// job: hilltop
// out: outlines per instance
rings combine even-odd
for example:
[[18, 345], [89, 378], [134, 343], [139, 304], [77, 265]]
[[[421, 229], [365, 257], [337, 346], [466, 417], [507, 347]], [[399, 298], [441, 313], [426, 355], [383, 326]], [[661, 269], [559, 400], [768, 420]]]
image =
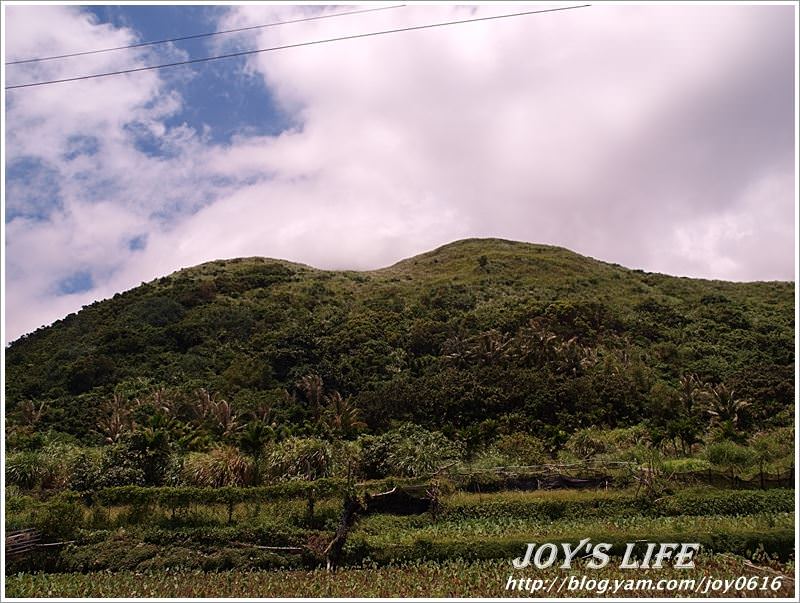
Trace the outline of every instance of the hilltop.
[[635, 270], [585, 257], [562, 248], [494, 239], [460, 240], [375, 271], [328, 271], [286, 261], [255, 257], [209, 262], [165, 276], [90, 306], [12, 343], [6, 351], [6, 411], [13, 414], [23, 400], [46, 401], [40, 425], [91, 440], [100, 402], [116, 391], [130, 396], [162, 386], [189, 392], [201, 387], [220, 394], [241, 409], [267, 403], [281, 422], [300, 432], [308, 428], [310, 410], [294, 386], [306, 374], [320, 374], [327, 388], [351, 397], [371, 431], [379, 432], [400, 421], [411, 421], [469, 439], [513, 425], [555, 440], [582, 426], [667, 421], [681, 374], [695, 374], [708, 383], [726, 383], [753, 401], [748, 420], [756, 425], [787, 413], [794, 396], [794, 282], [735, 283], [674, 277]]

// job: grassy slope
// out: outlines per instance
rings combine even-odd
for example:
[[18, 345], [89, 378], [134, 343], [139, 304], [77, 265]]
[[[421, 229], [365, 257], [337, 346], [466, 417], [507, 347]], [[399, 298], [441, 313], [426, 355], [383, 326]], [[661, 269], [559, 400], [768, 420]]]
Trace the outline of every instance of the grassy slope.
[[[794, 282], [736, 283], [672, 277], [633, 270], [591, 259], [561, 248], [493, 239], [470, 239], [453, 243], [382, 269], [368, 272], [326, 271], [288, 262], [261, 258], [216, 261], [185, 269], [92, 305], [11, 344], [7, 351], [7, 399], [10, 410], [24, 398], [54, 399], [45, 418], [54, 424], [71, 418], [77, 405], [91, 407], [121, 381], [146, 378], [154, 382], [210, 387], [231, 396], [276, 391], [311, 369], [321, 373], [330, 385], [350, 394], [402, 375], [420, 373], [413, 361], [440, 357], [442, 342], [457, 333], [473, 335], [491, 328], [510, 333], [533, 317], [547, 315], [568, 330], [580, 329], [563, 305], [602, 304], [606, 329], [623, 336], [648, 353], [673, 356], [661, 370], [668, 381], [684, 370], [698, 370], [717, 380], [750, 365], [786, 366], [794, 361], [792, 345]], [[403, 357], [398, 369], [388, 358]], [[91, 420], [91, 412], [78, 422]]]

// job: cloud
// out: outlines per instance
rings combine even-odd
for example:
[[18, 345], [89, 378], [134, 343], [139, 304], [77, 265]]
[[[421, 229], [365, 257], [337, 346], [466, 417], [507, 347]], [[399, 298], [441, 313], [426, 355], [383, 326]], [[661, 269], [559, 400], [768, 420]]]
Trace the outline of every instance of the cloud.
[[[7, 95], [7, 161], [41, 167], [29, 189], [7, 181], [7, 337], [11, 339], [88, 302], [180, 268], [215, 258], [260, 255], [285, 258], [327, 268], [375, 268], [464, 236], [495, 236], [561, 245], [604, 260], [666, 273], [741, 280], [794, 278], [794, 8], [789, 6], [602, 6], [269, 52], [230, 65], [232, 80], [243, 84], [227, 92], [232, 98], [258, 77], [293, 124], [275, 136], [256, 136], [248, 126], [226, 143], [211, 142], [204, 131], [179, 122], [185, 108], [181, 90], [190, 73], [155, 72], [33, 89]], [[75, 7], [8, 7], [8, 58], [129, 43], [137, 33], [96, 23]], [[414, 6], [396, 10], [261, 29], [231, 41], [215, 38], [211, 50], [269, 46], [518, 10], [501, 7]], [[220, 29], [309, 15], [318, 7], [236, 6], [221, 13]], [[77, 273], [91, 289], [72, 293], [54, 292]], [[90, 71], [113, 68], [120, 58], [95, 54]], [[125, 58], [140, 65], [164, 57], [149, 50]], [[59, 77], [68, 67], [54, 65], [25, 77]], [[55, 39], [50, 22], [60, 23]]]
[[[181, 94], [155, 71], [140, 74], [39, 87], [8, 92], [6, 98], [6, 163], [7, 339], [11, 339], [113, 291], [111, 282], [135, 258], [129, 240], [160, 227], [179, 216], [188, 214], [214, 199], [216, 190], [225, 188], [207, 182], [212, 177], [202, 166], [203, 136], [180, 125], [168, 128], [165, 120], [181, 111]], [[7, 7], [6, 47], [8, 59], [122, 45], [137, 41], [134, 32], [99, 24], [76, 7], [53, 6], [29, 7]], [[67, 60], [9, 66], [7, 84], [70, 76], [81, 71], [95, 73], [182, 56], [173, 48], [165, 48], [157, 54], [151, 50], [89, 55], [79, 61]], [[80, 275], [81, 287], [61, 286], [73, 282], [75, 273]]]

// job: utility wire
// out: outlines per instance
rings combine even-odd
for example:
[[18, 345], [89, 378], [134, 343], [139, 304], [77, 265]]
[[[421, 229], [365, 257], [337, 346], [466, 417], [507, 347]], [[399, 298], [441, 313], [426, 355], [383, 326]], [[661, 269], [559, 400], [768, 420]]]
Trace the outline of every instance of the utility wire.
[[37, 62], [41, 62], [64, 58], [80, 56], [155, 45], [171, 42], [215, 36], [244, 31], [259, 29], [294, 23], [325, 19], [329, 18], [380, 11], [405, 7], [407, 5], [395, 5], [391, 6], [356, 10], [289, 20], [225, 30], [195, 34], [178, 37], [143, 42], [122, 46], [75, 52], [57, 55], [8, 61], [4, 65], [10, 65]]
[[386, 30], [357, 34], [325, 39], [231, 53], [176, 62], [81, 76], [15, 85], [5, 87], [6, 90], [32, 87], [60, 83], [105, 77], [184, 65], [193, 64], [250, 55], [260, 53], [348, 40], [418, 30], [475, 22], [492, 20], [583, 8], [592, 6], [588, 4], [575, 6], [530, 11], [451, 21]]

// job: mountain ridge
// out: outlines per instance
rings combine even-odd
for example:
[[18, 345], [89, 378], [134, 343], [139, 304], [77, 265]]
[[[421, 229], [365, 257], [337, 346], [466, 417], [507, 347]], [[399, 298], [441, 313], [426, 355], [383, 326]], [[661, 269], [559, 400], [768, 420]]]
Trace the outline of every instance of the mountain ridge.
[[[545, 403], [572, 409], [581, 397], [597, 401], [606, 375], [601, 365], [624, 350], [640, 359], [628, 366], [627, 398], [603, 403], [613, 408], [588, 420], [626, 423], [651, 414], [652, 388], [659, 383], [674, 388], [681, 373], [696, 373], [711, 381], [748, 382], [756, 371], [773, 377], [759, 380], [759, 404], [776, 412], [787, 406], [794, 360], [794, 282], [743, 283], [678, 277], [631, 269], [584, 256], [563, 248], [499, 239], [463, 239], [372, 271], [324, 270], [293, 262], [257, 257], [216, 260], [180, 270], [93, 304], [9, 344], [6, 357], [7, 402], [11, 411], [25, 400], [48, 400], [48, 425], [87, 438], [100, 402], [116, 391], [167, 386], [189, 391], [202, 387], [219, 392], [243, 407], [263, 402], [283, 409], [284, 420], [302, 429], [306, 410], [281, 399], [304, 374], [319, 374], [329, 388], [353, 397], [372, 429], [381, 430], [388, 421], [411, 420], [435, 427], [448, 422], [456, 429], [471, 429], [497, 415], [511, 417]], [[567, 376], [552, 364], [533, 365], [510, 354], [482, 360], [481, 345], [515, 346], [535, 328], [551, 333], [561, 345], [572, 341], [592, 354], [596, 365]], [[541, 426], [554, 419], [549, 411], [530, 423]], [[452, 360], [461, 348], [473, 349], [460, 364]]]

